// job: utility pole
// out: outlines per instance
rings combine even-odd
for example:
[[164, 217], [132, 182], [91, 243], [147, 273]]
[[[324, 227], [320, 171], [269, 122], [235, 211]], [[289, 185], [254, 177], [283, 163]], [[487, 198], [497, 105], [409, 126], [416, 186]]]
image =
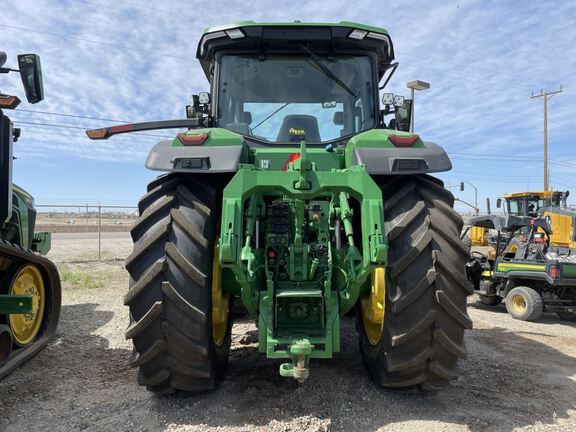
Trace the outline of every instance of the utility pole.
[[554, 95], [563, 91], [562, 84], [559, 90], [552, 92], [544, 92], [541, 90], [540, 94], [534, 95], [533, 92], [531, 98], [536, 98], [543, 99], [544, 103], [544, 133], [543, 131], [544, 139], [544, 191], [548, 191], [549, 189], [548, 157], [548, 137], [547, 122], [548, 100]]

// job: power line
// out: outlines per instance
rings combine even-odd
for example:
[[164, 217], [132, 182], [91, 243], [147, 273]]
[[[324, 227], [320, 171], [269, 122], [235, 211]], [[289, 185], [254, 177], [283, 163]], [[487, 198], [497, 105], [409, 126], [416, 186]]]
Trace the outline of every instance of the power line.
[[[15, 119], [15, 122], [19, 123], [39, 126], [50, 127], [69, 129], [82, 130], [84, 131], [90, 128], [84, 127], [76, 126], [60, 124], [44, 123], [24, 121]], [[173, 137], [151, 134], [147, 134], [136, 132], [132, 134], [143, 136], [154, 137], [168, 139], [172, 139]]]
[[105, 121], [121, 123], [130, 123], [129, 121], [112, 119], [103, 118], [88, 116], [68, 114], [63, 113], [59, 113], [47, 111], [42, 111], [22, 109], [18, 109], [14, 112], [25, 112], [43, 114], [57, 116], [76, 118], [94, 120], [101, 121]]
[[157, 56], [165, 57], [175, 59], [182, 60], [182, 56], [178, 56], [174, 55], [166, 54], [156, 51], [151, 51], [143, 49], [127, 47], [127, 46], [118, 45], [107, 42], [98, 41], [82, 38], [44, 31], [21, 27], [8, 25], [1, 23], [0, 22], [0, 26], [10, 29], [21, 31], [37, 33], [70, 40], [75, 40], [83, 42], [96, 44], [111, 47], [118, 49], [145, 53]]
[[[171, 10], [154, 8], [140, 5], [140, 4], [127, 1], [119, 0], [114, 0], [114, 3], [118, 3], [123, 4], [137, 8], [148, 10], [150, 11], [164, 13], [173, 16], [177, 13]], [[116, 10], [123, 12], [126, 11], [118, 8], [114, 8], [105, 4], [99, 2], [95, 2], [90, 0], [81, 0], [82, 2], [92, 4], [96, 4], [109, 9]], [[187, 18], [192, 18], [191, 16], [187, 15], [179, 15]], [[145, 15], [154, 18], [158, 18], [157, 16]], [[175, 21], [174, 19], [170, 21]]]
[[[27, 128], [21, 137], [20, 140], [29, 136], [41, 136], [48, 135], [57, 136], [63, 138], [70, 137], [87, 138], [86, 135], [68, 133], [64, 134], [55, 132], [45, 131], [41, 129]], [[120, 139], [114, 139], [114, 143], [122, 142], [125, 143], [134, 143], [134, 140]], [[147, 138], [141, 138], [145, 139], [151, 143], [157, 142], [157, 139]]]

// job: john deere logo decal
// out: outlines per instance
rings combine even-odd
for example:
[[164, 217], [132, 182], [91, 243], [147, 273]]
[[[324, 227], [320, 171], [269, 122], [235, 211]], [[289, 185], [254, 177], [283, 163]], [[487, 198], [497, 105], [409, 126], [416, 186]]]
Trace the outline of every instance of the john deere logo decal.
[[304, 129], [300, 129], [290, 128], [289, 131], [290, 134], [299, 135], [305, 135], [305, 131]]

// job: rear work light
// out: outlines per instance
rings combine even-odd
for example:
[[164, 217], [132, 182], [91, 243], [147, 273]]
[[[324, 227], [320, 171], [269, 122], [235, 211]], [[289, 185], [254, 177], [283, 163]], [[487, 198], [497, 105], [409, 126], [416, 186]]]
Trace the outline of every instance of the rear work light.
[[548, 271], [551, 278], [556, 279], [560, 277], [560, 270], [558, 265], [550, 265]]
[[419, 140], [419, 136], [417, 135], [403, 136], [391, 135], [390, 137], [389, 135], [389, 140], [393, 143], [395, 147], [413, 147]]
[[227, 30], [224, 32], [232, 39], [240, 39], [245, 37], [244, 33], [240, 29], [236, 28], [235, 29]]
[[363, 30], [358, 29], [354, 29], [348, 36], [348, 38], [357, 40], [361, 40], [366, 36], [368, 32]]
[[209, 135], [205, 133], [203, 134], [189, 134], [181, 133], [176, 136], [184, 146], [198, 146], [202, 145], [207, 140]]

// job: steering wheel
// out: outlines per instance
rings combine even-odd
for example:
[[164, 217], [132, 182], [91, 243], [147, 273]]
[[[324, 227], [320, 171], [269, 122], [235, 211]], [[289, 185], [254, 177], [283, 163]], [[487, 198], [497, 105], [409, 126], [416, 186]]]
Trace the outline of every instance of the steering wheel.
[[471, 256], [476, 259], [483, 260], [483, 259], [487, 259], [487, 257], [484, 253], [476, 251], [471, 251]]

